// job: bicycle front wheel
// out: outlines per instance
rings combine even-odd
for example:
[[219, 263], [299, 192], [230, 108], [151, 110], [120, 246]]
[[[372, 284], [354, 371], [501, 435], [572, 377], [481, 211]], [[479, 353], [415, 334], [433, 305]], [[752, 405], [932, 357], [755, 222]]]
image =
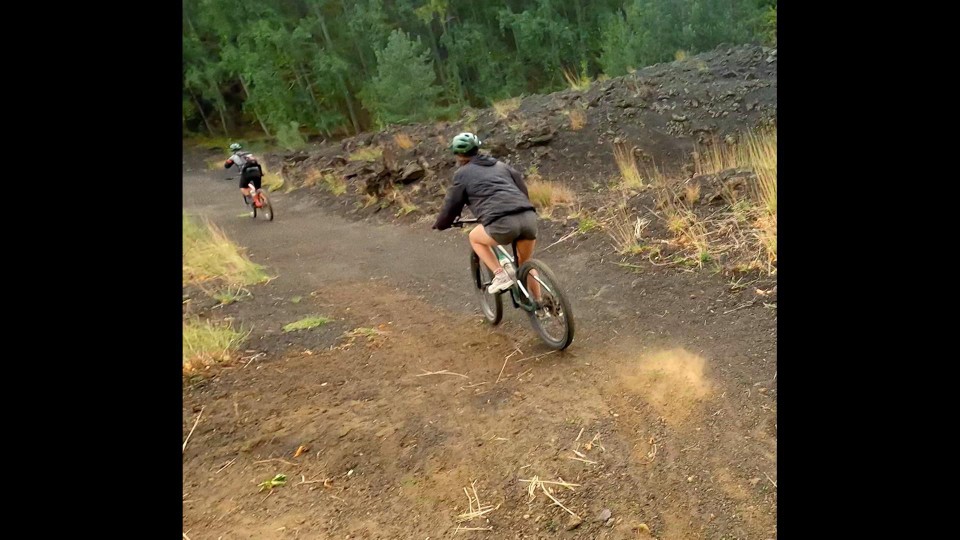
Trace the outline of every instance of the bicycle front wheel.
[[531, 324], [545, 343], [553, 349], [562, 350], [568, 347], [573, 341], [575, 328], [573, 314], [568, 301], [562, 291], [561, 286], [551, 270], [543, 262], [532, 259], [525, 262], [518, 271], [518, 280], [537, 300], [537, 309], [528, 312]]
[[486, 289], [493, 279], [493, 273], [480, 260], [478, 256], [475, 252], [471, 252], [471, 276], [478, 295], [478, 299], [485, 317], [488, 322], [492, 325], [497, 325], [501, 321], [503, 312], [502, 299], [501, 294], [489, 294]]

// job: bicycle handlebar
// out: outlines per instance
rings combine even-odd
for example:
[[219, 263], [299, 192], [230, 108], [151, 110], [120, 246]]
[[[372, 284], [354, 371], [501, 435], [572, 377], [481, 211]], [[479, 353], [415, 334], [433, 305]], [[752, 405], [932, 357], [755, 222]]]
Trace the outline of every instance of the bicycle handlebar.
[[479, 223], [479, 219], [462, 219], [458, 218], [450, 225], [453, 227], [462, 227], [469, 224], [474, 224]]

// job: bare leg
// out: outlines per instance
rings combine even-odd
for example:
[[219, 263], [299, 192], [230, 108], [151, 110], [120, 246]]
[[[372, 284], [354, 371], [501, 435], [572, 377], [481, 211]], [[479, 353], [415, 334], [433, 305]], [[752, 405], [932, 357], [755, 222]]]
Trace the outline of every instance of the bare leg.
[[[531, 258], [535, 248], [536, 240], [518, 240], [517, 245], [518, 267]], [[541, 297], [540, 284], [533, 278], [536, 274], [536, 270], [532, 270], [528, 277], [527, 284], [528, 289], [536, 300], [540, 301]]]
[[470, 244], [474, 251], [489, 269], [493, 272], [503, 269], [491, 249], [497, 245], [497, 242], [486, 233], [482, 225], [477, 225], [469, 234]]

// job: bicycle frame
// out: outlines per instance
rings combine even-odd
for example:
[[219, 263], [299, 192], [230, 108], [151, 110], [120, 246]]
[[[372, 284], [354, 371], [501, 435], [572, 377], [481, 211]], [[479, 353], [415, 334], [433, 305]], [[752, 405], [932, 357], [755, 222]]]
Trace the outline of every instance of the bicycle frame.
[[[259, 198], [258, 196], [260, 192], [260, 190], [256, 188], [252, 182], [248, 183], [248, 188], [250, 191], [250, 195], [252, 204], [257, 205]], [[258, 208], [262, 207], [262, 201], [261, 203]]]
[[[520, 308], [533, 313], [537, 308], [537, 303], [524, 285], [519, 280], [515, 280], [514, 285], [509, 289], [512, 302], [515, 308]], [[512, 255], [503, 245], [497, 244], [492, 250], [497, 250], [513, 263], [519, 273], [517, 246], [516, 241], [511, 244], [512, 250]], [[455, 220], [452, 226], [463, 227], [470, 224], [478, 223], [477, 219], [469, 219], [467, 220]], [[534, 275], [533, 278], [545, 289], [550, 293], [554, 295], [554, 291], [541, 280], [538, 276]], [[478, 288], [483, 288], [490, 284], [477, 283]], [[481, 265], [485, 264], [480, 260]]]
[[[511, 300], [515, 308], [520, 308], [532, 313], [537, 310], [537, 303], [524, 285], [517, 279], [514, 284], [509, 290], [511, 293]], [[512, 243], [513, 252], [513, 256], [501, 245], [496, 245], [494, 249], [499, 251], [513, 263], [516, 268], [518, 258], [516, 248], [516, 242]], [[532, 275], [533, 279], [537, 281], [541, 287], [551, 294], [555, 292], [540, 279], [539, 275]], [[519, 298], [518, 291], [524, 295]], [[519, 266], [516, 270], [519, 271]]]

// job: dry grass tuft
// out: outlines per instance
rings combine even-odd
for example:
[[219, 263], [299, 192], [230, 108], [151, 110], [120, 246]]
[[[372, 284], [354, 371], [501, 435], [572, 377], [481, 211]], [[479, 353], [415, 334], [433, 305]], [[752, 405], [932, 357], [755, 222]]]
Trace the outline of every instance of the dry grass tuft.
[[492, 106], [498, 119], [505, 119], [513, 112], [518, 109], [521, 103], [521, 97], [514, 97], [512, 98], [506, 99], [494, 102]]
[[621, 174], [622, 181], [624, 186], [630, 189], [639, 189], [645, 187], [644, 183], [635, 159], [632, 149], [623, 141], [619, 141], [614, 144], [613, 152], [615, 161]]
[[415, 144], [411, 137], [405, 133], [400, 133], [394, 134], [393, 139], [395, 144], [399, 147], [405, 150], [409, 150], [415, 146]]

